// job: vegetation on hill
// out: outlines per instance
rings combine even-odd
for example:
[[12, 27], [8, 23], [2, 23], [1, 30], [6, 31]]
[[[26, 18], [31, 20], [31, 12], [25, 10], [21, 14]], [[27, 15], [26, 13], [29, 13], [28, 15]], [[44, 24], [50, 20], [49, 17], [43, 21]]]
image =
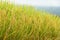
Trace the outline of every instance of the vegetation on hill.
[[1, 4], [0, 2], [0, 40], [60, 40], [60, 17], [59, 17], [55, 15], [50, 14], [46, 12], [37, 11], [34, 7], [28, 6], [17, 6], [19, 5], [15, 6], [17, 5], [3, 3]]

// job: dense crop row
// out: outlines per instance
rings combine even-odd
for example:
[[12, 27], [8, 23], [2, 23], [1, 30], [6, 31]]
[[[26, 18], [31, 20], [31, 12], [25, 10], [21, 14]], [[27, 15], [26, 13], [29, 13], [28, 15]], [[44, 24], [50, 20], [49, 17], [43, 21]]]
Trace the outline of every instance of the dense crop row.
[[55, 15], [50, 14], [46, 12], [41, 12], [34, 9], [33, 7], [29, 6], [17, 6], [19, 5], [15, 6], [11, 4], [2, 3], [1, 5], [0, 3], [0, 40], [60, 40], [60, 17], [59, 17]]

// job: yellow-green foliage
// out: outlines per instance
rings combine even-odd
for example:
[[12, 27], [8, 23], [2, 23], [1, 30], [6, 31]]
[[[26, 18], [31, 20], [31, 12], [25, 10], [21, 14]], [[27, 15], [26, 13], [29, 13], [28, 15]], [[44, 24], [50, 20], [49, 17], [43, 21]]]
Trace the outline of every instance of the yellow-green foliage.
[[18, 6], [17, 4], [17, 6], [10, 4], [2, 3], [4, 4], [0, 4], [0, 40], [60, 40], [60, 17], [50, 14], [46, 12], [41, 12], [34, 9], [33, 7], [29, 6]]

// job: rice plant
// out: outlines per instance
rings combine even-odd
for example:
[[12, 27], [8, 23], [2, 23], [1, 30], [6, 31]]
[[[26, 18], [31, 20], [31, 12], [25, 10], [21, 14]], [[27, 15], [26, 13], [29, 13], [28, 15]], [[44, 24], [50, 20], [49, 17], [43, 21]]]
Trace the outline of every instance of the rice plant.
[[55, 15], [50, 14], [46, 12], [37, 11], [34, 7], [28, 6], [20, 6], [22, 5], [18, 6], [19, 5], [16, 6], [12, 4], [2, 3], [4, 4], [0, 4], [0, 40], [60, 40], [60, 17]]

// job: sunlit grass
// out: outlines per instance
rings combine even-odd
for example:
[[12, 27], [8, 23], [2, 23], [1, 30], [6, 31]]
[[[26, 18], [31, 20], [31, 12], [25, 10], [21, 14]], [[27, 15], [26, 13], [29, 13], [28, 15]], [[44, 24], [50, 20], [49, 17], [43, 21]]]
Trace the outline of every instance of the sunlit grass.
[[11, 4], [2, 3], [4, 4], [0, 4], [0, 40], [60, 40], [60, 17], [55, 15], [50, 14], [46, 12], [43, 12], [35, 10], [33, 7], [29, 6], [15, 6]]

